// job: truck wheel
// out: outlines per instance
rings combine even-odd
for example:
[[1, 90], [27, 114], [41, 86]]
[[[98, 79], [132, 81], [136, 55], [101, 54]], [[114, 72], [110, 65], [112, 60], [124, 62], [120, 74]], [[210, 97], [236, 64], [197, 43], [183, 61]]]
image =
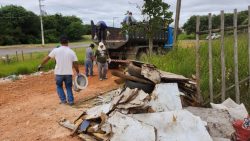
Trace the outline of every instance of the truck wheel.
[[145, 84], [141, 83], [128, 80], [125, 81], [125, 86], [126, 86], [132, 89], [138, 88], [139, 90], [143, 90], [145, 92], [151, 94], [154, 89], [154, 85], [152, 84]]

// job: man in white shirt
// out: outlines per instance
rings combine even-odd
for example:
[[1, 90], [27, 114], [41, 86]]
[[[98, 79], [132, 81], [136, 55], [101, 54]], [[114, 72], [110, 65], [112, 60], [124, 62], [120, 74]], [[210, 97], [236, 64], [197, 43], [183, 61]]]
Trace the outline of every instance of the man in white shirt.
[[[76, 55], [75, 52], [68, 47], [68, 41], [67, 37], [63, 36], [60, 38], [61, 46], [58, 48], [53, 49], [47, 57], [46, 56], [40, 65], [39, 64], [38, 70], [40, 70], [44, 64], [45, 64], [52, 58], [56, 60], [56, 64], [55, 68], [54, 73], [56, 76], [56, 78], [57, 92], [62, 104], [66, 104], [68, 102], [69, 105], [73, 105], [74, 103], [74, 99], [72, 89], [72, 79], [73, 71], [72, 67], [74, 67], [77, 74], [78, 76], [79, 72], [78, 66], [77, 62], [78, 60]], [[67, 92], [67, 100], [63, 89], [63, 81], [65, 85]]]

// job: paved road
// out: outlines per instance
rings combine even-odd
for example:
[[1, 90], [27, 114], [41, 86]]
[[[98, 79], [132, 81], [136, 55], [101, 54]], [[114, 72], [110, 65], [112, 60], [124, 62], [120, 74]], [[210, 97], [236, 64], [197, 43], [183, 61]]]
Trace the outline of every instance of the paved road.
[[[4, 56], [8, 54], [8, 55], [12, 55], [16, 54], [16, 50], [18, 53], [19, 54], [23, 51], [24, 54], [28, 53], [39, 52], [43, 52], [50, 51], [55, 48], [51, 47], [48, 47], [44, 48], [38, 47], [40, 48], [31, 47], [33, 48], [10, 48], [6, 49], [6, 48], [1, 49], [0, 47], [0, 56]], [[86, 47], [90, 44], [82, 44], [80, 45], [75, 45], [69, 46], [72, 48], [79, 48]]]

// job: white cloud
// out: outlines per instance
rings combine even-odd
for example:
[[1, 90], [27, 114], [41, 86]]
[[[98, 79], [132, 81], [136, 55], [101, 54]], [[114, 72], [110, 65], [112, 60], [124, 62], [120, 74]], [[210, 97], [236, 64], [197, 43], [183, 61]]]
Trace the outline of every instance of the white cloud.
[[[89, 23], [91, 19], [96, 22], [100, 20], [103, 20], [107, 22], [109, 26], [112, 26], [113, 21], [113, 17], [119, 17], [115, 19], [115, 25], [118, 26], [122, 20], [127, 10], [132, 11], [136, 19], [141, 19], [140, 11], [136, 7], [136, 3], [141, 6], [144, 0], [72, 0], [68, 1], [52, 0], [46, 0], [42, 2], [45, 6], [44, 8], [47, 13], [52, 14], [57, 13], [61, 13], [64, 15], [75, 15], [81, 18], [85, 23]], [[233, 12], [233, 9], [237, 8], [239, 12], [240, 10], [246, 10], [248, 5], [250, 5], [250, 0], [191, 0], [182, 0], [182, 7], [181, 11], [180, 24], [183, 25], [190, 16], [195, 15], [206, 15], [209, 13], [218, 14], [221, 10], [225, 10], [225, 12]], [[10, 5], [8, 4], [21, 5], [27, 9], [39, 14], [38, 0], [1, 0], [0, 5]], [[167, 3], [171, 5], [170, 10], [175, 13], [176, 1], [178, 0], [163, 0]]]

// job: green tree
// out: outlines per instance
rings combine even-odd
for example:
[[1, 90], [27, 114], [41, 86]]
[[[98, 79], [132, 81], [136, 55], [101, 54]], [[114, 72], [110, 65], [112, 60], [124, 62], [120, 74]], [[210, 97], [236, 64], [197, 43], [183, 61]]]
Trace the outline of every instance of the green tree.
[[81, 22], [73, 22], [67, 27], [65, 32], [67, 36], [68, 36], [70, 40], [79, 40], [83, 37], [81, 37], [84, 33], [84, 27]]
[[33, 42], [37, 42], [40, 35], [39, 32], [39, 17], [32, 12], [26, 10], [22, 7], [20, 6], [8, 5], [10, 6], [5, 6], [0, 8], [0, 45], [15, 44], [25, 44]]
[[144, 3], [142, 7], [142, 15], [143, 15], [147, 18], [143, 20], [145, 21], [142, 25], [146, 31], [147, 35], [149, 39], [149, 52], [151, 56], [153, 49], [153, 40], [154, 34], [165, 26], [165, 24], [169, 24], [173, 21], [172, 16], [173, 13], [168, 11], [170, 7], [171, 6], [161, 0], [144, 0]]
[[[196, 16], [194, 15], [192, 16], [191, 16], [183, 26], [183, 29], [187, 32], [185, 33], [190, 34], [195, 33], [196, 23]], [[248, 11], [242, 11], [238, 13], [238, 25], [247, 25], [248, 17]], [[232, 13], [225, 13], [224, 16], [225, 27], [232, 27], [233, 25], [233, 18], [234, 14]], [[217, 29], [220, 28], [221, 23], [220, 22], [221, 16], [219, 15], [213, 15], [212, 18], [213, 29]], [[201, 24], [200, 30], [203, 31], [208, 29], [208, 17], [206, 14], [205, 16], [201, 16], [200, 20]]]

